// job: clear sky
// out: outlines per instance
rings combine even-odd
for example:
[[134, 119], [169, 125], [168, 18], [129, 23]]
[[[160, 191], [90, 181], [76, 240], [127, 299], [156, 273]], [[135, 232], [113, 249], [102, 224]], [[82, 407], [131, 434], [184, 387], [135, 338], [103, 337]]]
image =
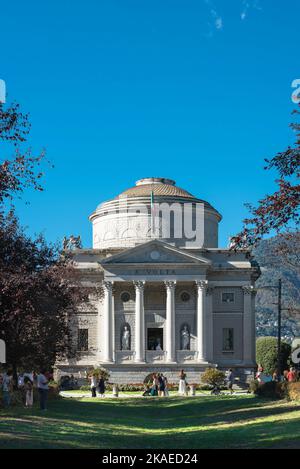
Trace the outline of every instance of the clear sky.
[[35, 152], [46, 146], [48, 157], [56, 168], [47, 170], [44, 193], [28, 192], [17, 206], [22, 223], [29, 226], [30, 233], [43, 231], [48, 240], [56, 240], [72, 233], [81, 234], [85, 247], [91, 246], [92, 240], [90, 223], [87, 218], [100, 202], [113, 197], [142, 177], [157, 176], [175, 179], [178, 185], [213, 204], [224, 216], [220, 226], [220, 245], [226, 245], [228, 236], [238, 231], [247, 212], [243, 204], [255, 201], [274, 189], [274, 174], [263, 170], [263, 158], [272, 156], [294, 140], [288, 126], [294, 106], [291, 100], [291, 82], [300, 76], [299, 49], [300, 0], [88, 0], [0, 1], [0, 78], [6, 81], [9, 100], [17, 100], [31, 115], [32, 127], [31, 144]]

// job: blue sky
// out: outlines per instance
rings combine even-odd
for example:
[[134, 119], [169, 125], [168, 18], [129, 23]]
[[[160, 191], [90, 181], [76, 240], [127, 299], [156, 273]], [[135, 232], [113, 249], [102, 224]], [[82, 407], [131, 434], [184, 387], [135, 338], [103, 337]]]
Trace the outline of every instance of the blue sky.
[[300, 4], [298, 0], [213, 0], [94, 0], [6, 2], [1, 2], [0, 56], [0, 77], [6, 81], [8, 98], [20, 102], [24, 110], [30, 112], [32, 124], [31, 144], [35, 152], [46, 146], [48, 157], [56, 168], [47, 170], [44, 193], [27, 192], [17, 207], [22, 222], [31, 233], [43, 231], [48, 240], [56, 240], [72, 233], [81, 234], [85, 248], [92, 245], [91, 227], [87, 217], [100, 202], [113, 197], [142, 177], [159, 176], [175, 179], [178, 185], [213, 204], [224, 215], [220, 227], [220, 245], [226, 245], [228, 236], [238, 231], [247, 212], [243, 203], [254, 202], [274, 189], [274, 173], [263, 171], [263, 158], [272, 156], [294, 141], [288, 126], [295, 105], [291, 100], [291, 82], [300, 76], [299, 51], [299, 28]]

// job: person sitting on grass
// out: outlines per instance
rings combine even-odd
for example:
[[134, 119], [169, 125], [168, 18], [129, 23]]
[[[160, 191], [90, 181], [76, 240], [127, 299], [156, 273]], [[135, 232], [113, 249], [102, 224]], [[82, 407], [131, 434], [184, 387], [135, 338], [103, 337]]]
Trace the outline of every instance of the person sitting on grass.
[[150, 395], [151, 391], [151, 389], [149, 385], [148, 384], [144, 386], [144, 391], [142, 395], [143, 397], [148, 396]]

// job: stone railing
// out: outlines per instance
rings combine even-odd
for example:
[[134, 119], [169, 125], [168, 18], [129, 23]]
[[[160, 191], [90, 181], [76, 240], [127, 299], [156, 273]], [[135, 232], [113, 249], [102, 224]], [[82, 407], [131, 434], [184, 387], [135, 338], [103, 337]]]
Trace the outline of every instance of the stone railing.
[[166, 360], [166, 352], [164, 351], [146, 351], [146, 362], [149, 363], [158, 363], [165, 362]]
[[115, 359], [116, 363], [132, 363], [134, 360], [135, 351], [127, 351], [123, 350], [125, 351], [116, 351], [115, 354]]
[[177, 362], [179, 363], [183, 363], [196, 362], [197, 360], [197, 351], [185, 350], [178, 350], [177, 353]]

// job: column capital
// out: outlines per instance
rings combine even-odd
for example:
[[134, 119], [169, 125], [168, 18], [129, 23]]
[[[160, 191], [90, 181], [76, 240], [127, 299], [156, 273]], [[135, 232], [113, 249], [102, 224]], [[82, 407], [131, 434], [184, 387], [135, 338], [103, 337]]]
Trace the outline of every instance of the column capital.
[[167, 289], [175, 289], [176, 285], [176, 281], [174, 280], [166, 280], [168, 281], [164, 281], [164, 283]]
[[105, 291], [110, 292], [112, 292], [113, 285], [113, 281], [103, 281], [103, 284], [102, 285]]
[[196, 280], [195, 283], [198, 290], [203, 290], [207, 289], [208, 285], [208, 281], [206, 280]]
[[145, 281], [133, 281], [134, 286], [136, 290], [140, 290], [141, 291], [143, 290], [145, 285]]
[[246, 286], [242, 286], [242, 288], [245, 296], [246, 295], [256, 294], [256, 290], [255, 290], [254, 286], [250, 285], [244, 285]]

